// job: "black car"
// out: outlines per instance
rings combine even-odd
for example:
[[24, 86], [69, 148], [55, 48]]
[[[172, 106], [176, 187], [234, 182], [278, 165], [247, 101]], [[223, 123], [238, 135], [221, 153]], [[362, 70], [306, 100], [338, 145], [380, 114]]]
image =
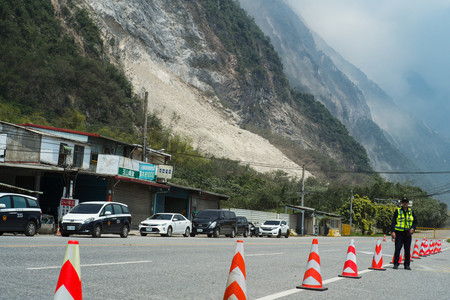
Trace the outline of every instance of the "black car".
[[41, 210], [37, 198], [25, 195], [12, 193], [0, 193], [0, 236], [5, 232], [24, 232], [25, 235], [32, 236], [36, 234], [37, 230], [39, 230], [41, 226], [41, 218], [42, 212]]
[[127, 205], [116, 202], [111, 202], [97, 201], [95, 202], [83, 202], [73, 208], [68, 214], [64, 215], [60, 223], [60, 232], [62, 236], [66, 237], [72, 234], [89, 234], [96, 238], [100, 237], [102, 233], [120, 234], [121, 237], [126, 238], [130, 230], [131, 222], [131, 215]]
[[259, 235], [259, 228], [256, 224], [256, 223], [249, 222], [250, 232], [250, 237], [254, 237], [252, 236], [258, 237]]
[[246, 217], [242, 216], [238, 216], [236, 217], [237, 221], [237, 234], [241, 234], [244, 236], [242, 237], [247, 237], [249, 234], [249, 223]]
[[237, 227], [236, 216], [234, 212], [226, 210], [214, 209], [206, 209], [208, 210], [203, 210], [197, 213], [194, 217], [192, 224], [193, 227], [190, 235], [193, 237], [197, 234], [205, 234], [209, 237], [218, 237], [221, 235], [230, 236], [228, 237], [234, 238], [237, 231]]

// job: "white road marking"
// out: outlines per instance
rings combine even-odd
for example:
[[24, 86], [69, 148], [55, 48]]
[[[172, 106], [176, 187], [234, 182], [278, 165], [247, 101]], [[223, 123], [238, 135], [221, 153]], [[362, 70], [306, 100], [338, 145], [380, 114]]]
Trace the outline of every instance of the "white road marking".
[[[273, 300], [300, 292], [304, 291], [304, 289], [291, 289], [285, 291], [259, 298], [256, 300]], [[344, 279], [343, 277], [335, 277], [323, 281], [322, 284], [323, 285], [334, 282]], [[358, 275], [370, 272], [374, 271], [373, 270], [367, 269], [358, 272]], [[389, 264], [387, 264], [382, 266], [384, 267], [389, 266]]]
[[361, 251], [357, 251], [357, 252], [365, 254], [371, 255], [375, 254], [373, 252]]
[[263, 253], [259, 254], [246, 254], [245, 257], [258, 256], [263, 256], [278, 255], [282, 255], [285, 253]]
[[[93, 264], [89, 264], [79, 265], [82, 267], [101, 266], [114, 265], [132, 264], [143, 263], [149, 263], [152, 261], [132, 261], [130, 262], [124, 262], [106, 263]], [[50, 266], [46, 267], [42, 267], [28, 268], [25, 269], [29, 270], [38, 270], [53, 269], [57, 269], [63, 267], [61, 266]]]

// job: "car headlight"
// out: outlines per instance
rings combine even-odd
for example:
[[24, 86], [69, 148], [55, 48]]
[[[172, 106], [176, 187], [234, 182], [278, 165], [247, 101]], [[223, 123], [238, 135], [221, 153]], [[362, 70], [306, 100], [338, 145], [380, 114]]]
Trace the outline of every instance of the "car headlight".
[[212, 228], [216, 227], [217, 223], [215, 221], [210, 224], [210, 228]]
[[86, 224], [91, 222], [94, 221], [94, 217], [92, 217], [87, 219], [82, 223]]
[[167, 224], [168, 223], [165, 223], [161, 224], [161, 226], [166, 226]]

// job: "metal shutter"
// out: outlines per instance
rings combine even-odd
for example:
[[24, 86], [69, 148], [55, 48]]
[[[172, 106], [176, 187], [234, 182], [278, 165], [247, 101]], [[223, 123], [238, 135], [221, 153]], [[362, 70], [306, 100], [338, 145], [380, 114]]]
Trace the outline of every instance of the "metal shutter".
[[114, 193], [114, 197], [113, 201], [120, 202], [128, 205], [130, 212], [132, 216], [132, 228], [137, 229], [140, 222], [147, 218], [152, 214], [151, 211], [152, 203], [153, 199], [151, 191], [149, 186], [143, 184], [139, 184], [131, 182], [125, 182], [121, 181], [115, 188]]

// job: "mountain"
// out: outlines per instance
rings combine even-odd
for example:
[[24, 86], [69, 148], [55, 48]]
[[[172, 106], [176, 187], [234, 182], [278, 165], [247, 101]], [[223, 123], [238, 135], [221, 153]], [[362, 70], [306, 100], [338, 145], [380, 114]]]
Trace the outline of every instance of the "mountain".
[[[297, 90], [313, 94], [315, 98], [321, 102], [347, 127], [349, 131], [366, 149], [375, 170], [398, 173], [435, 170], [444, 171], [449, 169], [448, 159], [450, 152], [449, 141], [432, 130], [422, 121], [396, 106], [392, 99], [375, 83], [369, 80], [365, 74], [345, 60], [322, 40], [317, 34], [313, 33], [285, 1], [260, 0], [262, 1], [240, 0], [241, 6], [248, 11], [258, 25], [271, 40], [282, 59], [285, 71], [290, 82]], [[404, 174], [388, 174], [389, 179], [404, 181], [412, 181], [427, 190], [446, 182], [444, 176]], [[416, 86], [420, 78], [411, 73], [410, 80]], [[426, 91], [423, 82], [420, 87], [420, 91]]]
[[[311, 158], [307, 153], [310, 149], [331, 162], [321, 163], [333, 166], [332, 160], [349, 170], [371, 171], [364, 148], [351, 137], [345, 127], [321, 104], [308, 94], [291, 89], [283, 71], [281, 60], [267, 38], [235, 1], [102, 1], [86, 0], [86, 7], [91, 13], [99, 27], [105, 41], [104, 50], [110, 60], [124, 71], [138, 92], [148, 91], [151, 110], [157, 114], [170, 129], [191, 139], [196, 147], [208, 153], [250, 163], [261, 169], [266, 164], [280, 167], [288, 172], [301, 170], [301, 165]], [[306, 151], [284, 154], [280, 151], [283, 147], [274, 143], [275, 138], [293, 142]]]

